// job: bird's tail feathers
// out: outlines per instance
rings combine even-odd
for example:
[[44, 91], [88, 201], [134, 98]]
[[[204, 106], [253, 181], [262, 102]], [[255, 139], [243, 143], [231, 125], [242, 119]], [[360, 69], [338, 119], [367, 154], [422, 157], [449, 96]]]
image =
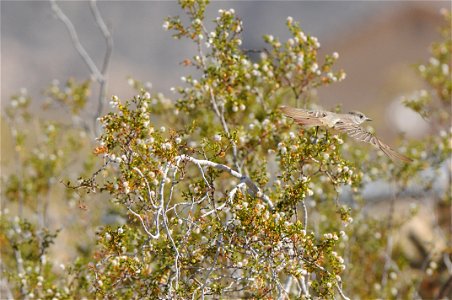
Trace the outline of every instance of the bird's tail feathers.
[[397, 164], [400, 164], [401, 160], [402, 161], [406, 163], [410, 163], [414, 161], [410, 158], [406, 156], [399, 153], [388, 146], [386, 145], [382, 145], [380, 142], [380, 148], [391, 160]]

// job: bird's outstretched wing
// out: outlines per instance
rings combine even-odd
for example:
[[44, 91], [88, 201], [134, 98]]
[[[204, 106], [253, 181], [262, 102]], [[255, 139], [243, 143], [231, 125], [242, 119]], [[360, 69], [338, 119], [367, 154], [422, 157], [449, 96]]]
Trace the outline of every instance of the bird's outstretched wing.
[[328, 114], [324, 111], [304, 110], [306, 109], [295, 108], [284, 106], [279, 107], [283, 113], [287, 116], [293, 119], [296, 123], [300, 125], [315, 126], [322, 126], [326, 125], [320, 120]]
[[338, 122], [333, 128], [337, 130], [345, 133], [351, 137], [356, 139], [360, 141], [369, 143], [378, 148], [386, 154], [389, 158], [395, 162], [403, 161], [408, 163], [413, 161], [413, 160], [397, 152], [384, 143], [380, 140], [373, 134], [367, 131], [361, 127], [357, 125], [348, 123]]

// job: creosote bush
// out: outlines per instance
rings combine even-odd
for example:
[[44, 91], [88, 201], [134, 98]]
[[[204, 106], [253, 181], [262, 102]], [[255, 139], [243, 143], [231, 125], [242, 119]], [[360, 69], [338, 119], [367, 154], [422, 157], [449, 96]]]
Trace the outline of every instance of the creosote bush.
[[[190, 39], [197, 47], [197, 52], [183, 63], [197, 71], [181, 78], [183, 85], [172, 89], [177, 96], [174, 100], [153, 91], [137, 80], [129, 79], [138, 94], [128, 101], [114, 95], [110, 102], [110, 113], [98, 118], [103, 130], [93, 147], [81, 121], [65, 131], [64, 123], [47, 123], [43, 141], [34, 141], [36, 151], [26, 151], [26, 137], [18, 132], [14, 135], [22, 176], [12, 175], [4, 180], [4, 193], [10, 203], [19, 201], [29, 209], [45, 209], [37, 199], [56, 189], [58, 180], [64, 182], [64, 199], [77, 199], [80, 208], [94, 193], [103, 195], [126, 221], [123, 225], [105, 225], [96, 230], [96, 243], [70, 267], [62, 266], [58, 272], [45, 256], [56, 235], [47, 231], [43, 221], [38, 228], [27, 220], [2, 216], [2, 238], [6, 243], [2, 273], [6, 274], [13, 296], [49, 298], [179, 299], [212, 297], [239, 298], [384, 298], [415, 297], [420, 277], [399, 279], [410, 267], [406, 260], [396, 261], [385, 255], [389, 236], [410, 218], [385, 223], [361, 213], [363, 185], [375, 179], [388, 179], [402, 191], [422, 169], [441, 165], [451, 155], [450, 105], [451, 86], [449, 76], [451, 44], [450, 34], [444, 33], [445, 41], [434, 45], [430, 63], [419, 67], [420, 74], [433, 89], [405, 101], [407, 106], [437, 122], [432, 135], [421, 141], [406, 142], [400, 151], [414, 159], [411, 165], [395, 165], [382, 155], [364, 148], [328, 131], [295, 127], [277, 108], [283, 104], [310, 107], [313, 101], [312, 90], [346, 79], [344, 71], [334, 69], [337, 53], [322, 57], [318, 55], [320, 41], [304, 32], [296, 21], [288, 16], [286, 24], [291, 36], [286, 42], [271, 35], [263, 36], [266, 46], [255, 61], [241, 46], [242, 22], [233, 10], [220, 10], [212, 23], [204, 19], [207, 1], [180, 1], [188, 19], [186, 23], [177, 17], [165, 19], [163, 27], [179, 39]], [[65, 107], [72, 116], [79, 117], [89, 100], [90, 83], [69, 81], [63, 91], [55, 84], [46, 92], [49, 98], [48, 106], [59, 105]], [[8, 114], [12, 124], [18, 118], [31, 119], [26, 109], [30, 100], [23, 95], [12, 100]], [[74, 162], [70, 157], [73, 148], [86, 150], [87, 155], [76, 179], [63, 172]], [[341, 202], [339, 194], [349, 187], [354, 201]], [[450, 206], [451, 199], [446, 197], [443, 202]]]

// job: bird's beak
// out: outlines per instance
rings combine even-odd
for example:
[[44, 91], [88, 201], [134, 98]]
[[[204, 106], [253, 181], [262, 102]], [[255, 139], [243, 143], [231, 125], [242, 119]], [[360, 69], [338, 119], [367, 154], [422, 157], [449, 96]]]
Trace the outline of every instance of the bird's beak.
[[372, 121], [372, 119], [367, 117], [366, 116], [366, 121]]

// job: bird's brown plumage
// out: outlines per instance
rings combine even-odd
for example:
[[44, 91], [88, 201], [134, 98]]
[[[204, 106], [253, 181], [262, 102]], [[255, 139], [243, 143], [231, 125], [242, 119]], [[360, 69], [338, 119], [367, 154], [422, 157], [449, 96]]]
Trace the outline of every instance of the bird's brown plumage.
[[345, 133], [356, 140], [368, 143], [378, 148], [396, 163], [400, 161], [406, 162], [408, 163], [413, 160], [397, 152], [383, 142], [370, 132], [359, 126], [359, 124], [363, 122], [358, 122], [348, 114], [337, 114], [332, 112], [316, 110], [316, 111], [293, 108], [285, 106], [279, 107], [283, 113], [294, 120], [298, 124], [304, 126], [319, 126], [328, 127], [341, 132]]

